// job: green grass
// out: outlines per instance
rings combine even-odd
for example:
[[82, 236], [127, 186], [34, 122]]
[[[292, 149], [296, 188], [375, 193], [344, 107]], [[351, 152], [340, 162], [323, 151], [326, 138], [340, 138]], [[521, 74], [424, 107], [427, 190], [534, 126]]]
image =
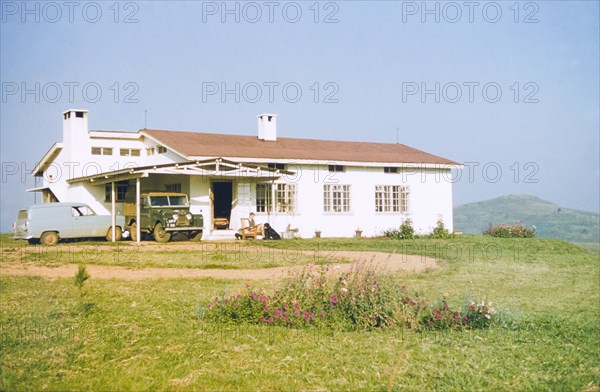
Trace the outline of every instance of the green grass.
[[[432, 300], [447, 292], [451, 303], [458, 304], [465, 295], [485, 296], [516, 320], [516, 329], [496, 327], [486, 331], [440, 332], [380, 331], [342, 332], [327, 330], [296, 330], [279, 327], [211, 324], [199, 317], [199, 306], [224, 290], [232, 293], [246, 282], [205, 279], [180, 279], [147, 281], [95, 280], [93, 275], [84, 283], [81, 296], [72, 278], [51, 280], [29, 277], [0, 277], [0, 340], [2, 349], [0, 361], [0, 390], [185, 390], [189, 389], [280, 390], [318, 389], [323, 390], [417, 390], [597, 390], [600, 386], [600, 267], [598, 255], [558, 240], [528, 239], [500, 239], [478, 236], [465, 236], [449, 240], [386, 241], [382, 240], [309, 240], [267, 243], [276, 249], [287, 247], [325, 253], [344, 250], [399, 252], [404, 251], [449, 259], [440, 263], [442, 268], [421, 274], [396, 275], [404, 284]], [[278, 283], [274, 281], [260, 285], [270, 290]], [[190, 252], [178, 252], [177, 257], [186, 258]]]

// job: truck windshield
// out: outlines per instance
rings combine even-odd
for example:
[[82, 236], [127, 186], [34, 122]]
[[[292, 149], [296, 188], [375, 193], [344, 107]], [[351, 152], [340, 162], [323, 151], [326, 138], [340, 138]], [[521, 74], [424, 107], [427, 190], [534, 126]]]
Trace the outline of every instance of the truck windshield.
[[150, 202], [151, 206], [167, 206], [169, 205], [168, 198], [167, 196], [154, 196], [150, 197]]
[[187, 197], [183, 196], [169, 196], [171, 206], [187, 206]]

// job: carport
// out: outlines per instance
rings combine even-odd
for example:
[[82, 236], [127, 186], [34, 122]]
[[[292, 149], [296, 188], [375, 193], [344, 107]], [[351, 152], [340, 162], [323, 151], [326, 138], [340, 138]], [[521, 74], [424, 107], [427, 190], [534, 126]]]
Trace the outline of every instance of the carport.
[[[283, 175], [295, 175], [294, 172], [271, 168], [256, 164], [235, 162], [221, 158], [215, 158], [202, 161], [189, 161], [139, 167], [130, 167], [118, 170], [70, 179], [66, 183], [73, 184], [87, 183], [96, 186], [100, 186], [111, 183], [111, 191], [112, 239], [115, 243], [116, 217], [116, 182], [135, 180], [136, 188], [135, 196], [136, 214], [136, 222], [140, 222], [141, 179], [147, 177], [151, 174], [157, 174], [203, 176], [213, 179], [246, 179], [255, 182], [273, 182]], [[137, 243], [141, 241], [140, 225], [136, 224], [136, 231]]]

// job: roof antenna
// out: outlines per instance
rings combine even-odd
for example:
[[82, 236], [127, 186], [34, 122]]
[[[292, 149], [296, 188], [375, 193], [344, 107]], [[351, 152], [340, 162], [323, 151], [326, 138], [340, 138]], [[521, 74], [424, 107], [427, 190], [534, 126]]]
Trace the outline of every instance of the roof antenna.
[[147, 111], [145, 108], [144, 121], [144, 129], [147, 129]]
[[399, 127], [396, 127], [396, 144], [399, 144]]

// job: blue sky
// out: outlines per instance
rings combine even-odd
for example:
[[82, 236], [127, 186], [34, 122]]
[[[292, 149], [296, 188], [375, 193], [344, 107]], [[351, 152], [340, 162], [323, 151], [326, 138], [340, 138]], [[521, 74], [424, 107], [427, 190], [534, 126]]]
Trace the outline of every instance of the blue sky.
[[[599, 211], [600, 164], [599, 159], [599, 3], [594, 1], [474, 2], [471, 9], [462, 2], [276, 2], [120, 2], [75, 2], [71, 11], [62, 3], [2, 1], [0, 62], [2, 86], [0, 151], [2, 164], [1, 201], [1, 231], [8, 231], [18, 208], [34, 200], [24, 189], [34, 186], [33, 179], [20, 173], [32, 169], [49, 147], [61, 138], [61, 112], [71, 107], [89, 109], [90, 129], [135, 131], [143, 127], [146, 109], [148, 128], [256, 135], [256, 115], [265, 112], [278, 113], [278, 136], [396, 143], [397, 130], [400, 142], [468, 165], [454, 186], [454, 205], [515, 193], [532, 194], [570, 208]], [[241, 93], [221, 96], [221, 88], [235, 90], [237, 82]], [[39, 82], [39, 93], [22, 94], [23, 87], [34, 91]], [[16, 164], [20, 172], [11, 174]], [[274, 93], [269, 100], [269, 85]], [[71, 103], [69, 85], [73, 86]]]

